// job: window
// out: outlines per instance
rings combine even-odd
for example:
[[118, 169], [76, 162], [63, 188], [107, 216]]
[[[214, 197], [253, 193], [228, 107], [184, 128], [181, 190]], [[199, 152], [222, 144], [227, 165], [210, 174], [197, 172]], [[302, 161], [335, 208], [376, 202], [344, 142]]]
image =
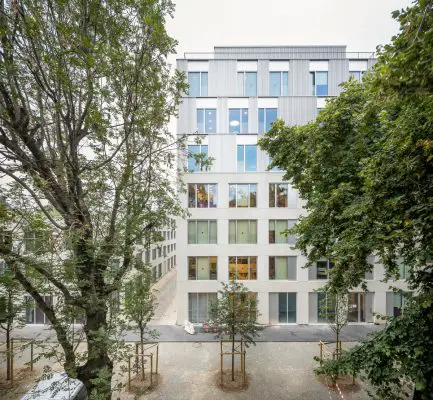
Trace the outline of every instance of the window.
[[152, 260], [155, 260], [156, 258], [156, 248], [152, 249]]
[[269, 259], [269, 280], [296, 280], [296, 266], [297, 256], [276, 256], [278, 257], [271, 256]]
[[162, 255], [162, 248], [160, 247], [158, 247], [158, 257], [161, 257]]
[[188, 172], [202, 172], [203, 170], [208, 171], [209, 167], [205, 163], [207, 159], [208, 153], [208, 145], [188, 145]]
[[[271, 169], [269, 170], [272, 171], [276, 171], [278, 172], [282, 170], [277, 166], [275, 166]], [[270, 156], [268, 159], [268, 165], [269, 163], [268, 167], [269, 169], [269, 167], [272, 162], [272, 158]]]
[[188, 208], [217, 208], [217, 184], [188, 184]]
[[316, 108], [316, 118], [318, 116], [323, 109], [324, 108]]
[[365, 303], [366, 298], [365, 293], [349, 293], [348, 298], [348, 322], [366, 322], [365, 313], [366, 307]]
[[188, 223], [188, 244], [217, 244], [217, 220], [189, 220]]
[[397, 265], [399, 270], [398, 272], [398, 276], [396, 276], [396, 279], [402, 280], [410, 278], [409, 277], [409, 269], [408, 265], [404, 264], [403, 260], [402, 259], [398, 259], [400, 260], [397, 260]]
[[237, 145], [237, 168], [238, 172], [255, 172], [257, 168], [257, 145]]
[[329, 279], [329, 275], [333, 267], [334, 267], [334, 263], [328, 260], [324, 261], [320, 261], [316, 262], [316, 267], [317, 271], [316, 275], [316, 279]]
[[194, 97], [204, 96], [208, 96], [208, 72], [188, 72], [188, 82], [189, 88], [188, 92], [189, 96]]
[[279, 72], [270, 72], [270, 76], [269, 81], [270, 85], [269, 88], [269, 92], [270, 96], [288, 96], [288, 72], [286, 71], [281, 71]]
[[51, 238], [49, 230], [39, 230], [26, 229], [24, 232], [24, 240], [25, 250], [28, 252], [32, 252], [38, 254], [40, 254], [48, 250], [49, 244]]
[[[31, 324], [50, 324], [49, 320], [44, 313], [38, 306], [31, 296], [24, 296], [26, 304], [26, 323]], [[42, 297], [49, 307], [52, 305], [52, 295], [42, 296]]]
[[363, 81], [362, 80], [362, 76], [364, 72], [365, 71], [349, 71], [349, 75], [359, 82]]
[[212, 256], [210, 257], [188, 257], [188, 280], [217, 280], [217, 256]]
[[287, 235], [287, 236], [283, 233], [288, 229], [292, 228], [296, 222], [296, 220], [269, 220], [269, 243], [274, 244], [283, 244], [281, 243], [288, 244], [296, 244], [296, 235]]
[[237, 77], [238, 75], [238, 87], [240, 92], [240, 96], [253, 97], [257, 96], [257, 72], [238, 72]]
[[314, 96], [327, 96], [328, 94], [328, 72], [326, 71], [317, 71], [313, 72], [310, 72], [312, 86], [312, 90], [311, 94]]
[[[391, 316], [396, 317], [400, 316], [404, 311], [405, 306], [407, 302], [412, 295], [412, 293], [410, 292], [388, 292], [387, 295], [387, 303], [389, 299], [390, 298], [392, 302], [391, 307]], [[387, 304], [387, 308], [388, 310], [388, 306]]]
[[286, 183], [273, 183], [269, 185], [269, 207], [277, 207], [296, 208], [297, 204], [297, 195], [296, 191], [292, 188], [290, 184]]
[[229, 244], [253, 244], [257, 243], [257, 220], [229, 220]]
[[256, 207], [257, 195], [257, 184], [229, 184], [229, 208], [241, 208]]
[[279, 309], [278, 318], [279, 323], [296, 323], [296, 293], [278, 293], [278, 311]]
[[162, 275], [162, 263], [158, 264], [158, 277], [159, 279]]
[[201, 109], [197, 109], [197, 127], [198, 133], [216, 133], [216, 109], [205, 109], [199, 108]]
[[163, 246], [163, 255], [165, 258], [167, 254], [167, 250], [166, 246]]
[[189, 321], [193, 323], [201, 323], [207, 321], [209, 318], [209, 314], [211, 303], [217, 301], [217, 293], [188, 293], [189, 313]]
[[257, 257], [254, 256], [250, 257], [238, 257], [234, 256], [229, 258], [229, 280], [257, 280]]
[[335, 300], [332, 296], [328, 296], [327, 292], [317, 292], [317, 317], [318, 315], [317, 321], [320, 323], [328, 323], [334, 321], [335, 317], [335, 310], [336, 306], [335, 304]]
[[259, 134], [264, 133], [270, 130], [272, 122], [274, 122], [277, 118], [277, 109], [275, 108], [259, 108], [258, 116], [258, 120]]
[[237, 134], [244, 133], [248, 133], [248, 108], [230, 108], [229, 111], [229, 133]]

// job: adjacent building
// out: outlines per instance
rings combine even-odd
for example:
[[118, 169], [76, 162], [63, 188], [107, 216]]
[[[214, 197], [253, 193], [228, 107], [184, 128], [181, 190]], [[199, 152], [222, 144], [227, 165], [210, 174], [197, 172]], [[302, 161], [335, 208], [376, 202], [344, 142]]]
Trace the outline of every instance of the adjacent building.
[[[277, 118], [283, 118], [288, 125], [304, 124], [315, 118], [330, 97], [337, 96], [342, 89], [338, 86], [351, 76], [359, 80], [375, 61], [372, 53], [348, 53], [345, 46], [275, 46], [271, 47], [216, 47], [211, 54], [192, 53], [177, 61], [177, 68], [188, 76], [189, 89], [179, 108], [177, 135], [188, 135], [188, 152], [179, 156], [180, 167], [189, 170], [183, 177], [188, 189], [180, 198], [191, 215], [187, 220], [178, 219], [177, 224], [177, 285], [178, 325], [187, 320], [198, 324], [208, 320], [209, 303], [215, 299], [221, 287], [220, 282], [235, 279], [243, 282], [258, 299], [260, 312], [260, 322], [266, 324], [312, 324], [325, 322], [318, 311], [322, 294], [315, 291], [324, 285], [333, 266], [329, 260], [320, 260], [310, 269], [303, 268], [306, 261], [299, 251], [291, 248], [297, 238], [280, 234], [292, 225], [304, 212], [302, 199], [289, 183], [282, 180], [283, 173], [275, 169], [268, 171], [269, 157], [257, 147], [257, 141]], [[366, 276], [368, 289], [367, 293], [359, 288], [349, 294], [349, 322], [354, 323], [372, 322], [374, 313], [394, 315], [401, 311], [403, 299], [389, 289], [389, 283], [383, 283], [383, 267], [375, 265], [374, 272]], [[211, 167], [201, 162], [206, 155], [213, 161]], [[395, 285], [405, 289], [404, 280], [398, 280]], [[406, 270], [402, 265], [400, 278], [404, 279]], [[193, 153], [202, 155], [194, 158]]]

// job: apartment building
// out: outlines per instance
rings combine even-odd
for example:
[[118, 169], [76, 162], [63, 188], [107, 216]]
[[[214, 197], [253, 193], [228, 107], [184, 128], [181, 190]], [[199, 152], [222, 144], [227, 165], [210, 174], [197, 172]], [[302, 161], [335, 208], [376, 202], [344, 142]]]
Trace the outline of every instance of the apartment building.
[[[256, 147], [258, 138], [268, 130], [275, 119], [282, 118], [289, 125], [304, 124], [315, 118], [330, 97], [337, 96], [342, 89], [338, 86], [351, 76], [359, 80], [375, 61], [372, 53], [348, 53], [345, 46], [276, 46], [272, 47], [215, 47], [213, 54], [189, 53], [177, 61], [177, 68], [188, 76], [189, 90], [179, 107], [178, 124], [178, 135], [188, 135], [188, 153], [179, 156], [180, 167], [189, 170], [183, 177], [188, 191], [180, 197], [191, 216], [186, 220], [177, 219], [178, 266], [177, 283], [178, 325], [187, 320], [199, 324], [207, 320], [210, 302], [216, 298], [220, 283], [235, 279], [243, 282], [257, 298], [261, 315], [259, 321], [264, 324], [312, 324], [325, 322], [318, 310], [322, 294], [316, 291], [324, 285], [333, 266], [330, 260], [320, 260], [310, 269], [303, 268], [306, 261], [299, 251], [292, 249], [296, 237], [281, 235], [282, 231], [292, 226], [304, 212], [302, 200], [289, 183], [282, 180], [283, 173], [276, 169], [268, 170], [269, 156]], [[389, 288], [390, 284], [381, 282], [385, 273], [379, 264], [375, 264], [374, 271], [366, 276], [368, 292], [356, 288], [349, 296], [349, 323], [372, 323], [374, 313], [395, 315], [402, 311], [403, 299]], [[207, 154], [213, 161], [210, 167], [200, 163], [193, 153]], [[400, 279], [393, 284], [405, 290], [404, 278], [406, 271], [402, 265]]]

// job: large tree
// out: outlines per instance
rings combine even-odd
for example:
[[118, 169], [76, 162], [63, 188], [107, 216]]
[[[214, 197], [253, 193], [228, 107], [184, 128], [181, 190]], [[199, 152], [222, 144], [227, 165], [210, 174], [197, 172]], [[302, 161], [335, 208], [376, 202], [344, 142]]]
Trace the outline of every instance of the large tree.
[[376, 386], [379, 397], [390, 394], [389, 388], [411, 381], [415, 384], [414, 398], [428, 399], [433, 391], [433, 354], [430, 350], [433, 343], [433, 218], [433, 63], [433, 1], [419, 0], [411, 7], [392, 14], [400, 23], [400, 31], [389, 44], [379, 49], [377, 62], [361, 84], [352, 81], [344, 85], [344, 91], [340, 96], [330, 101], [316, 119], [305, 126], [289, 127], [279, 120], [259, 143], [272, 157], [273, 163], [286, 171], [285, 178], [293, 183], [306, 203], [308, 215], [300, 219], [294, 231], [299, 237], [297, 245], [307, 256], [310, 264], [322, 256], [335, 260], [335, 267], [328, 286], [336, 290], [350, 289], [364, 283], [365, 274], [373, 267], [367, 260], [368, 254], [375, 254], [385, 268], [387, 278], [398, 276], [398, 265], [401, 261], [409, 267], [408, 286], [415, 291], [402, 316], [389, 321], [385, 329], [352, 352], [346, 363], [356, 372], [362, 370]]
[[[176, 43], [167, 33], [164, 26], [166, 18], [172, 16], [173, 5], [170, 0], [101, 1], [97, 0], [18, 0], [0, 2], [0, 171], [10, 182], [2, 185], [0, 193], [16, 216], [13, 226], [13, 239], [16, 244], [22, 242], [26, 226], [36, 219], [48, 242], [57, 244], [41, 251], [21, 251], [20, 245], [9, 249], [1, 246], [1, 256], [13, 269], [14, 277], [32, 297], [50, 321], [64, 353], [64, 369], [84, 382], [92, 398], [110, 399], [113, 364], [109, 351], [108, 305], [111, 294], [120, 288], [124, 276], [134, 265], [133, 246], [144, 239], [148, 241], [157, 229], [169, 225], [170, 217], [181, 213], [169, 171], [173, 166], [175, 142], [166, 125], [178, 106], [180, 93], [185, 90], [183, 75], [176, 72], [172, 77], [166, 57], [173, 52]], [[85, 315], [84, 332], [88, 344], [84, 362], [77, 358], [64, 319], [33, 283], [38, 277], [46, 282], [64, 308], [75, 309]], [[4, 222], [6, 230], [12, 224]]]

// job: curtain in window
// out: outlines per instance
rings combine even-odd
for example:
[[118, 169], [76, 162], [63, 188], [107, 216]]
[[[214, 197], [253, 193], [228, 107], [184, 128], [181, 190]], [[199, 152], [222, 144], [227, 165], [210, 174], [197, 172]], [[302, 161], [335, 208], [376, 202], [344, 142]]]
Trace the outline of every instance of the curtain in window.
[[288, 278], [288, 273], [287, 268], [288, 270], [287, 261], [287, 257], [275, 257], [275, 279], [287, 280]]

